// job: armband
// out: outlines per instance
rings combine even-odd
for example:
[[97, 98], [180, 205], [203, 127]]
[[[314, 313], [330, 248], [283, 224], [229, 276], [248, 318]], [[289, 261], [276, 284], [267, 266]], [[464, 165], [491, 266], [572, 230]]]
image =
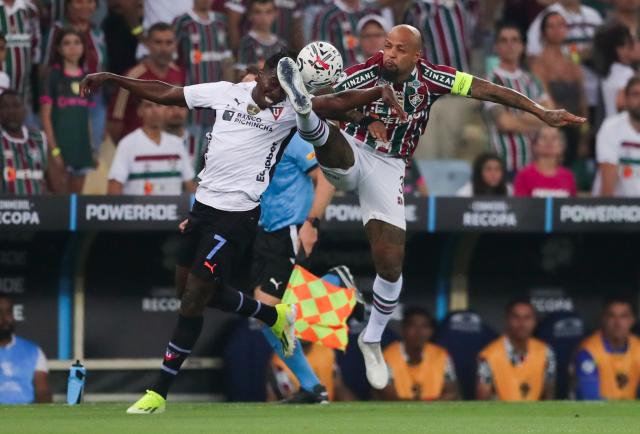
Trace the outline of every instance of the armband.
[[471, 86], [474, 77], [470, 74], [458, 71], [456, 71], [454, 83], [451, 89], [451, 94], [469, 97]]
[[51, 150], [51, 154], [53, 157], [57, 157], [57, 156], [61, 155], [61, 149], [58, 147], [56, 147]]

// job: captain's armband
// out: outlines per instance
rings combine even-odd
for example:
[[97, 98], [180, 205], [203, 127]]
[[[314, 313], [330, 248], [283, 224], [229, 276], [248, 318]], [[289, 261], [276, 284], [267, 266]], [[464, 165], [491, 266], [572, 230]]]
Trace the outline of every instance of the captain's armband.
[[474, 77], [470, 74], [459, 71], [456, 71], [454, 83], [451, 89], [451, 94], [469, 97], [472, 83]]

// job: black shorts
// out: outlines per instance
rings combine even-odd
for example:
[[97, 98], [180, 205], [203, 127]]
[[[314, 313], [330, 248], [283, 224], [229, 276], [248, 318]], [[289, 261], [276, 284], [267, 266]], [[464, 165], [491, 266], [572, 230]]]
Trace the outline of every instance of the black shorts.
[[260, 208], [242, 212], [232, 212], [219, 210], [195, 201], [188, 218], [188, 222], [185, 230], [180, 237], [177, 253], [177, 264], [190, 269], [191, 274], [208, 281], [221, 281], [229, 283], [239, 273], [246, 272], [249, 266], [247, 259], [251, 252], [260, 216]]
[[281, 299], [285, 291], [294, 266], [297, 248], [299, 226], [294, 225], [272, 232], [266, 232], [263, 228], [258, 228], [258, 232], [255, 240], [253, 253], [252, 276], [252, 280], [256, 286], [260, 286], [262, 291], [268, 294]]

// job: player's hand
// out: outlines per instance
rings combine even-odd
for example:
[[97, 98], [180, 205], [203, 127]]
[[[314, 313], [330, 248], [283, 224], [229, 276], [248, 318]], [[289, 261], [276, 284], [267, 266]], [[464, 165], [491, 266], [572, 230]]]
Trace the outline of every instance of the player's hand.
[[104, 72], [97, 73], [89, 74], [80, 82], [80, 96], [85, 97], [89, 96], [94, 89], [102, 85], [106, 81], [108, 80], [111, 74]]
[[562, 127], [568, 125], [576, 125], [585, 123], [588, 119], [574, 115], [563, 109], [560, 110], [545, 110], [540, 118], [544, 122], [553, 127]]
[[318, 234], [317, 230], [309, 221], [305, 221], [300, 229], [298, 233], [300, 246], [302, 247], [304, 252], [306, 256], [310, 256], [316, 243], [318, 238]]
[[183, 233], [185, 232], [187, 226], [188, 220], [189, 219], [184, 219], [179, 225], [178, 227], [180, 232]]
[[393, 113], [400, 117], [403, 122], [407, 121], [407, 115], [399, 101], [396, 96], [394, 89], [389, 85], [382, 86], [382, 96], [381, 98], [384, 103], [391, 107]]
[[383, 122], [379, 121], [374, 121], [368, 126], [368, 130], [371, 135], [377, 140], [385, 142], [388, 142], [387, 131], [386, 127]]

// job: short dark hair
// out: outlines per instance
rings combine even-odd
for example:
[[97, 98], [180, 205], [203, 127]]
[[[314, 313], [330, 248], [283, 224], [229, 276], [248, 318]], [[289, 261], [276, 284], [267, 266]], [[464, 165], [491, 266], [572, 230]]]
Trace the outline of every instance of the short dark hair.
[[147, 37], [151, 37], [151, 35], [155, 32], [172, 31], [170, 32], [174, 33], [174, 28], [171, 24], [164, 22], [158, 22], [154, 24], [147, 30]]
[[559, 12], [555, 11], [551, 11], [551, 12], [546, 13], [543, 17], [540, 23], [540, 35], [541, 39], [543, 39], [545, 34], [545, 29], [550, 18], [554, 16], [560, 16], [564, 18]]
[[625, 89], [625, 94], [629, 94], [632, 88], [638, 84], [640, 84], [640, 75], [635, 75], [631, 78], [630, 78], [626, 84]]
[[268, 71], [273, 71], [277, 70], [278, 63], [282, 58], [289, 57], [295, 60], [298, 54], [290, 50], [280, 50], [280, 51], [272, 55], [265, 61], [264, 65], [263, 70]]
[[513, 29], [517, 31], [520, 36], [521, 39], [523, 39], [523, 33], [519, 26], [515, 23], [511, 21], [501, 21], [496, 25], [495, 34], [495, 41], [497, 41], [502, 31], [508, 29]]
[[409, 319], [415, 316], [421, 316], [427, 319], [431, 327], [435, 329], [435, 321], [433, 317], [428, 310], [420, 306], [410, 306], [403, 309], [402, 327], [406, 327], [408, 325]]
[[532, 309], [534, 313], [536, 312], [535, 308], [531, 301], [529, 297], [522, 295], [523, 296], [518, 296], [511, 299], [507, 304], [505, 308], [505, 313], [507, 316], [511, 314], [514, 308], [518, 305], [527, 305]]
[[617, 304], [623, 304], [628, 305], [631, 311], [634, 316], [636, 315], [636, 308], [635, 304], [629, 296], [620, 293], [616, 293], [611, 295], [606, 298], [603, 307], [603, 313], [607, 311], [612, 305]]

